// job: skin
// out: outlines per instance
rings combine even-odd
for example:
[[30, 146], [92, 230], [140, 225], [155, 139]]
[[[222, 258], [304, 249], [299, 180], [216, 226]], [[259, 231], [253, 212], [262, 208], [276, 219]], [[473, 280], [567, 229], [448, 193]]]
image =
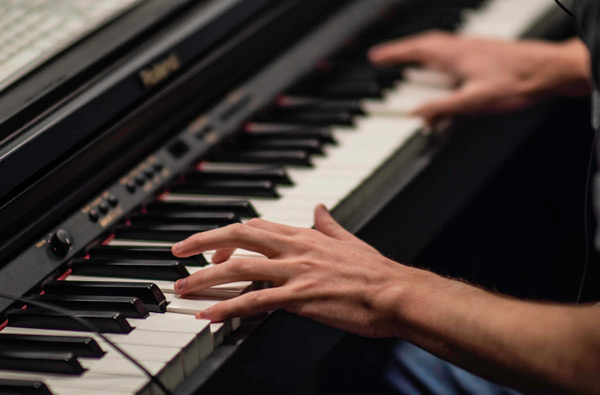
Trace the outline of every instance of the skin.
[[556, 96], [582, 96], [589, 95], [591, 91], [590, 76], [590, 57], [586, 47], [581, 40], [575, 39], [559, 43], [551, 43], [540, 41], [502, 41], [473, 38], [461, 38], [454, 35], [438, 32], [429, 32], [406, 39], [390, 42], [378, 46], [369, 50], [369, 58], [374, 64], [389, 65], [404, 63], [419, 63], [428, 68], [440, 71], [456, 79], [460, 87], [450, 96], [423, 106], [414, 113], [432, 123], [441, 118], [452, 116], [503, 112], [521, 109], [537, 103], [540, 99]]
[[[390, 260], [345, 230], [334, 221], [324, 206], [315, 208], [315, 229], [294, 228], [258, 219], [195, 235], [173, 246], [173, 253], [181, 258], [217, 249], [213, 259], [215, 265], [176, 283], [176, 291], [183, 296], [217, 284], [246, 280], [263, 280], [272, 282], [272, 288], [250, 292], [219, 303], [210, 309], [198, 312], [197, 317], [219, 322], [228, 318], [281, 309], [360, 335], [372, 337], [398, 337], [409, 341], [455, 364], [491, 380], [528, 392], [571, 392], [600, 393], [600, 307], [592, 305], [562, 305], [523, 301], [492, 293], [453, 279], [444, 278], [430, 272], [406, 266]], [[369, 54], [372, 61], [381, 64], [419, 62], [452, 75], [461, 81], [456, 93], [445, 99], [426, 105], [416, 113], [431, 122], [449, 116], [513, 110], [531, 105], [542, 97], [553, 95], [579, 96], [590, 92], [589, 57], [581, 43], [575, 40], [558, 44], [535, 42], [506, 43], [473, 39], [462, 39], [438, 33], [427, 34], [376, 47]], [[236, 247], [262, 253], [264, 258], [230, 259]]]

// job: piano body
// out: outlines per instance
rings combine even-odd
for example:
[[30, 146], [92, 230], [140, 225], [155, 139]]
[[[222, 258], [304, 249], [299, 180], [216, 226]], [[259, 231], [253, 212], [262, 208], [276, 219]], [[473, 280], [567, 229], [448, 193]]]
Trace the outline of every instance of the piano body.
[[[334, 216], [351, 231], [360, 232], [390, 204], [401, 202], [403, 259], [415, 258], [465, 204], [493, 171], [528, 138], [540, 121], [529, 117], [523, 132], [505, 135], [500, 146], [494, 134], [477, 139], [479, 165], [468, 188], [443, 172], [450, 160], [462, 167], [474, 157], [463, 154], [467, 143], [452, 132], [461, 125], [452, 123], [444, 133], [420, 134], [421, 121], [406, 116], [406, 108], [448, 92], [453, 88], [433, 73], [417, 69], [374, 68], [365, 60], [365, 49], [376, 42], [435, 28], [496, 37], [546, 36], [565, 22], [549, 2], [541, 0], [456, 0], [436, 1], [369, 0], [341, 1], [208, 0], [199, 2], [178, 1], [165, 18], [158, 1], [143, 2], [137, 12], [126, 15], [5, 91], [0, 131], [0, 292], [84, 311], [177, 393], [210, 392], [288, 392], [343, 337], [341, 332], [283, 312], [210, 326], [190, 315], [206, 303], [244, 291], [248, 283], [205, 295], [203, 300], [180, 300], [173, 295], [173, 280], [203, 268], [203, 257], [183, 262], [169, 255], [168, 245], [190, 234], [259, 216], [291, 225], [310, 227], [312, 208], [321, 201], [333, 209]], [[44, 382], [53, 393], [160, 393], [157, 388], [113, 351], [93, 358], [82, 356], [68, 367], [42, 358], [10, 354], [0, 355], [0, 393], [14, 383], [6, 380], [24, 380], [23, 390], [44, 391], [27, 387], [36, 381]], [[0, 345], [16, 342], [35, 349], [41, 336], [93, 337], [108, 352], [105, 343], [74, 323], [22, 303], [0, 298]], [[110, 298], [138, 298], [136, 314], [120, 304], [108, 319]], [[434, 185], [453, 194], [452, 202], [422, 194]], [[52, 82], [40, 88], [39, 81], [54, 75]], [[152, 348], [162, 351], [143, 361]], [[148, 289], [157, 299], [145, 300]], [[56, 348], [57, 338], [45, 339]], [[185, 344], [176, 344], [177, 333]]]

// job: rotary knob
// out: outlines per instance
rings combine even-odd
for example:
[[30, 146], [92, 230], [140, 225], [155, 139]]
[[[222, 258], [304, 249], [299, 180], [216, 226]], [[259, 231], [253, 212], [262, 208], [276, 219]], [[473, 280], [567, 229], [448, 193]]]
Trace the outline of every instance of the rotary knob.
[[69, 232], [62, 229], [58, 229], [50, 239], [50, 247], [52, 252], [57, 256], [62, 257], [66, 255], [73, 244], [73, 239]]

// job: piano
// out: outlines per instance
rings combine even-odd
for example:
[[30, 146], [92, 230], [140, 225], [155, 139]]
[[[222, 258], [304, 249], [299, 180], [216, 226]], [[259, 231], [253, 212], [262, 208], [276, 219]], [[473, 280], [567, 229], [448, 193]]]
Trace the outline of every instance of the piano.
[[[317, 203], [325, 203], [344, 227], [358, 233], [400, 195], [405, 210], [421, 213], [428, 208], [416, 195], [427, 173], [455, 148], [458, 122], [448, 124], [442, 132], [424, 133], [422, 122], [406, 114], [418, 105], [452, 91], [454, 85], [441, 75], [415, 66], [375, 67], [367, 62], [364, 52], [375, 43], [432, 29], [499, 38], [546, 37], [566, 22], [559, 10], [548, 0], [373, 0], [337, 1], [207, 0], [199, 2], [180, 1], [167, 13], [155, 2], [142, 3], [138, 13], [127, 14], [63, 55], [5, 89], [0, 134], [0, 291], [22, 300], [0, 299], [0, 392], [46, 394], [163, 393], [159, 387], [97, 335], [70, 318], [36, 307], [38, 301], [64, 308], [95, 324], [97, 328], [141, 363], [173, 393], [218, 392], [288, 392], [343, 337], [340, 331], [282, 312], [213, 324], [193, 318], [196, 311], [265, 284], [244, 282], [212, 288], [190, 300], [174, 296], [173, 282], [209, 265], [210, 254], [182, 260], [170, 255], [170, 244], [191, 234], [259, 217], [294, 226], [312, 227], [312, 210]], [[415, 257], [475, 192], [466, 187], [437, 219], [426, 219], [403, 253]], [[482, 180], [498, 166], [499, 158], [525, 142], [526, 132], [509, 138], [477, 175]], [[61, 76], [29, 96], [35, 79], [58, 71]], [[235, 256], [249, 256], [253, 252], [237, 251]], [[479, 142], [489, 149], [495, 140]]]

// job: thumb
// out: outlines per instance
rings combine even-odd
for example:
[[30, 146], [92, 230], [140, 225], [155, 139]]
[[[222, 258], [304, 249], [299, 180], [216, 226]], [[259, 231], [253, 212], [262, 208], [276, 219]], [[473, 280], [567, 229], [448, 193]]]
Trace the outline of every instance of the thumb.
[[354, 240], [354, 236], [346, 230], [333, 219], [331, 215], [327, 209], [323, 204], [319, 204], [315, 209], [315, 218], [314, 216], [315, 229], [328, 236], [340, 240]]

